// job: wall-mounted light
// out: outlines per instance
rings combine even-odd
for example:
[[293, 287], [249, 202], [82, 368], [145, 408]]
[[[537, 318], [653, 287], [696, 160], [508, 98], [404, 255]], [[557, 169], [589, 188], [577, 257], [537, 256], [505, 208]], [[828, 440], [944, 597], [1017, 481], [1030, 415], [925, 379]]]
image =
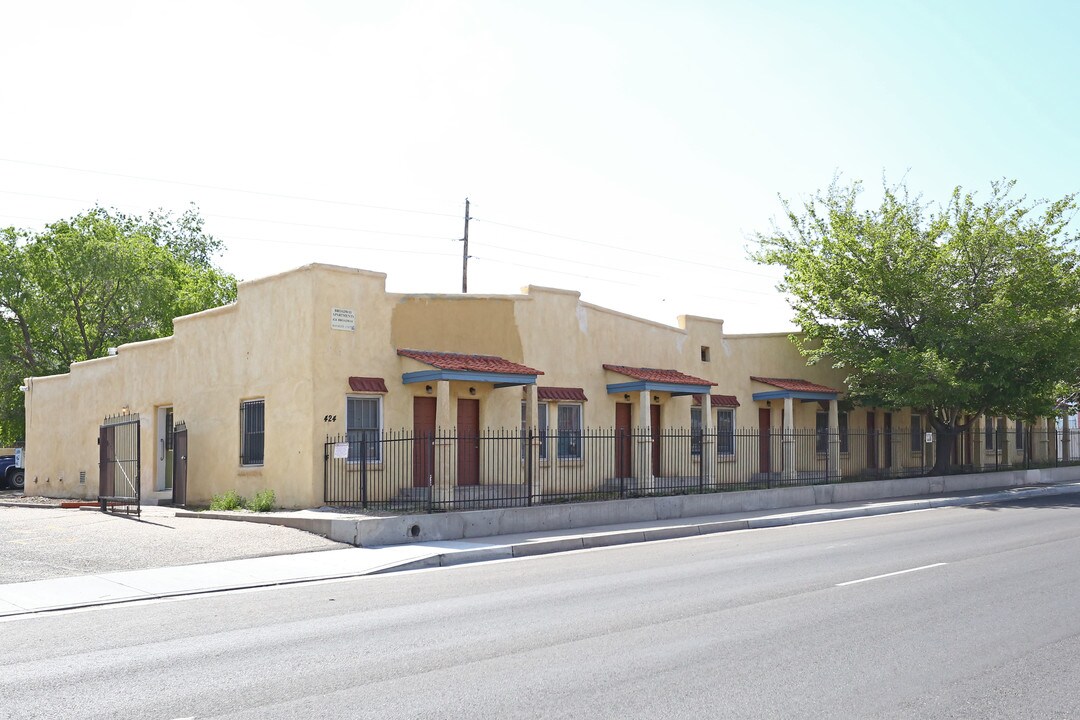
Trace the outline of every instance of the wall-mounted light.
[[630, 395], [628, 394], [624, 394], [624, 399], [625, 401], [629, 401], [630, 399]]
[[653, 402], [655, 403], [659, 403], [659, 397], [657, 396], [653, 396]]
[[129, 406], [128, 405], [124, 405], [121, 409], [122, 414], [128, 414], [129, 410]]
[[769, 407], [771, 407], [771, 401], [769, 400], [766, 401], [766, 406]]
[[20, 385], [19, 388], [20, 392], [24, 392], [25, 393], [28, 389], [29, 388], [25, 385]]
[[476, 395], [476, 388], [474, 387], [470, 387], [468, 391], [470, 395]]
[[433, 389], [431, 385], [427, 385], [426, 384], [425, 389], [426, 394], [431, 394]]

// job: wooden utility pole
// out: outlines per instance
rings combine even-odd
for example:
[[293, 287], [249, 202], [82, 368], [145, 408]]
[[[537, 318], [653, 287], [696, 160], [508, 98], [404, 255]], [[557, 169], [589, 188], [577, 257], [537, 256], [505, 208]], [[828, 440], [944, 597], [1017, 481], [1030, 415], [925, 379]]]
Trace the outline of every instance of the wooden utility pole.
[[467, 293], [467, 271], [469, 254], [468, 253], [469, 228], [470, 214], [469, 215], [470, 204], [469, 198], [466, 198], [465, 203], [464, 231], [463, 238], [463, 259], [462, 282], [462, 294]]

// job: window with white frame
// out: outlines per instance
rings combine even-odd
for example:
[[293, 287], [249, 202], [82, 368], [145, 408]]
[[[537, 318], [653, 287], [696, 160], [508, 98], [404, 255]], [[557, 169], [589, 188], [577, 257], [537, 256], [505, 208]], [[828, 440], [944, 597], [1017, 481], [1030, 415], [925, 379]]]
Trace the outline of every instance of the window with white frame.
[[241, 401], [240, 410], [240, 427], [241, 431], [240, 446], [240, 453], [241, 465], [262, 465], [264, 461], [264, 454], [265, 442], [264, 438], [265, 422], [265, 408], [263, 399]]
[[365, 461], [378, 463], [381, 459], [381, 425], [382, 415], [381, 408], [382, 400], [381, 396], [347, 396], [346, 426], [349, 448], [348, 461], [353, 462]]
[[574, 403], [559, 403], [557, 407], [557, 458], [562, 459], [582, 459], [582, 405]]
[[[816, 430], [817, 434], [816, 443], [816, 453], [826, 453], [828, 449], [829, 435], [828, 420], [829, 412], [819, 410], [816, 414]], [[837, 430], [839, 437], [840, 452], [845, 453], [849, 451], [848, 434], [848, 412], [838, 412], [837, 418], [838, 424]]]

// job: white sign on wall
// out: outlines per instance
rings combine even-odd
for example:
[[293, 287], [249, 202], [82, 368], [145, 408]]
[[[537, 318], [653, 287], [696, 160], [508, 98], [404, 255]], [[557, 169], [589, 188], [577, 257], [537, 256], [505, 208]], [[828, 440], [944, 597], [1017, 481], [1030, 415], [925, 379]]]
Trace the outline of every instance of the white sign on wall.
[[352, 309], [332, 308], [331, 317], [331, 328], [335, 330], [349, 331], [350, 332], [355, 331], [356, 324], [355, 313]]
[[926, 432], [925, 435], [925, 442], [928, 443], [933, 443], [934, 439], [934, 433], [932, 432]]
[[347, 459], [349, 454], [349, 444], [346, 442], [338, 442], [334, 444], [333, 457], [336, 459]]

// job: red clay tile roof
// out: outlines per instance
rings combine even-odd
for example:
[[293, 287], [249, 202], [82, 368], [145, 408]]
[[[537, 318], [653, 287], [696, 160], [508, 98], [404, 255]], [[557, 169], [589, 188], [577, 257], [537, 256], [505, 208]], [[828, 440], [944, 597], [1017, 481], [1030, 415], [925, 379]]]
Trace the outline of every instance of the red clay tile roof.
[[538, 400], [545, 401], [568, 401], [585, 402], [587, 399], [582, 388], [560, 387], [537, 387]]
[[618, 365], [604, 364], [603, 368], [635, 379], [656, 382], [690, 385], [701, 385], [716, 386], [717, 383], [688, 375], [675, 370], [650, 368], [638, 368]]
[[440, 369], [461, 371], [526, 375], [543, 375], [542, 371], [538, 370], [494, 356], [402, 349], [397, 350], [398, 355], [411, 358]]
[[[728, 395], [710, 395], [710, 401], [711, 407], [740, 407], [740, 404], [736, 396]], [[693, 398], [693, 406], [701, 406], [700, 396], [696, 395]]]
[[383, 378], [367, 377], [349, 377], [349, 383], [350, 389], [354, 392], [388, 393], [388, 391]]
[[774, 386], [786, 390], [800, 392], [829, 393], [838, 393], [842, 391], [814, 383], [799, 379], [769, 378], [755, 376], [751, 376], [750, 380]]

